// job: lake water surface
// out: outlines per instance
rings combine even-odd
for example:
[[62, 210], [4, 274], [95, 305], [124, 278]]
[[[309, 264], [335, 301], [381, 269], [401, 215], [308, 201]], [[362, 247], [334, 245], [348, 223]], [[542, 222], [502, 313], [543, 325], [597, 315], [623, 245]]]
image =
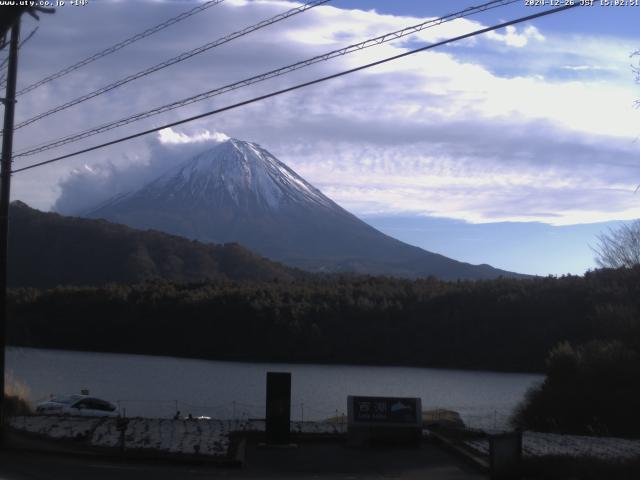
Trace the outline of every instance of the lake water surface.
[[92, 394], [119, 404], [128, 416], [170, 417], [179, 409], [183, 414], [204, 415], [218, 418], [247, 417], [264, 417], [266, 371], [284, 371], [292, 373], [292, 420], [319, 420], [345, 412], [347, 395], [380, 395], [421, 397], [423, 409], [444, 408], [458, 411], [469, 425], [486, 428], [503, 427], [514, 408], [523, 398], [527, 388], [544, 380], [542, 375], [425, 368], [367, 366], [246, 363], [199, 360], [140, 355], [77, 352], [11, 347], [7, 349], [7, 370], [13, 380], [27, 386], [32, 404], [47, 399], [50, 394], [80, 393], [80, 389], [89, 389]]

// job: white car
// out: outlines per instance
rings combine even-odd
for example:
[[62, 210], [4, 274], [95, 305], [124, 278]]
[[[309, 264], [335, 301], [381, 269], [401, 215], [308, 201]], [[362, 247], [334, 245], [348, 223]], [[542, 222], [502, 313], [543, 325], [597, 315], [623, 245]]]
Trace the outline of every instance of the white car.
[[86, 395], [68, 395], [62, 396], [54, 397], [47, 401], [37, 404], [36, 411], [37, 414], [52, 415], [87, 416], [98, 417], [106, 416], [111, 417], [117, 417], [119, 414], [115, 405], [107, 401], [94, 397]]

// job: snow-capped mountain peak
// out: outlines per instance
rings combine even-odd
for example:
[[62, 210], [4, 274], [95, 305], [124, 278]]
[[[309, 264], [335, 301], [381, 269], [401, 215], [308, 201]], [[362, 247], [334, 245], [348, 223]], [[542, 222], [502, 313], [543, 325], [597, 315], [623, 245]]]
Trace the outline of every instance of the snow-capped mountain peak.
[[198, 155], [177, 168], [168, 172], [144, 188], [139, 194], [170, 195], [176, 198], [197, 198], [217, 203], [226, 203], [231, 202], [238, 207], [256, 207], [278, 210], [285, 204], [308, 203], [327, 208], [341, 208], [267, 151], [255, 143], [233, 139], [229, 139]]

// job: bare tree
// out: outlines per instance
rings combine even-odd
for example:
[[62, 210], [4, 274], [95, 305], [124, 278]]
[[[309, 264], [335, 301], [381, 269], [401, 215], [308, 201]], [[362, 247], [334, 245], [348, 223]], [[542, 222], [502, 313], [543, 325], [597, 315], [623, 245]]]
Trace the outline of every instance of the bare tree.
[[625, 267], [629, 268], [636, 265], [640, 265], [640, 218], [630, 223], [622, 225], [598, 236], [598, 245], [592, 249], [596, 255], [595, 260], [598, 266], [605, 268], [616, 268]]

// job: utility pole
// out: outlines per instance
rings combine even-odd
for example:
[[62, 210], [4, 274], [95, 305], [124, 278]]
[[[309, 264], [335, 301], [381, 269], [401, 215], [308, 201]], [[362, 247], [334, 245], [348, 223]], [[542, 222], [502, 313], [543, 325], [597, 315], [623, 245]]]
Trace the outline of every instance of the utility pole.
[[6, 92], [4, 100], [4, 122], [2, 144], [2, 155], [0, 167], [0, 442], [4, 443], [3, 438], [5, 423], [5, 359], [7, 312], [7, 281], [9, 212], [12, 159], [13, 132], [16, 95], [18, 52], [18, 46], [20, 31], [20, 16], [18, 15], [11, 28], [11, 34]]

